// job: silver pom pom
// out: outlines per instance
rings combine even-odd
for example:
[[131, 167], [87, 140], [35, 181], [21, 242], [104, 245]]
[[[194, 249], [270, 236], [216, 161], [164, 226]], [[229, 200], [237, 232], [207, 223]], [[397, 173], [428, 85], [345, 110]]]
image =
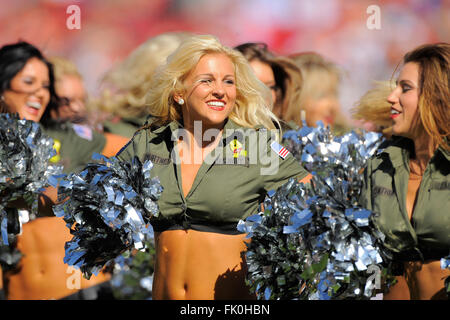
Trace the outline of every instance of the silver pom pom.
[[24, 199], [26, 205], [31, 208], [31, 216], [35, 218], [38, 213], [38, 195], [42, 192], [44, 187], [48, 186], [53, 175], [57, 175], [61, 173], [62, 167], [58, 165], [53, 165], [49, 163], [50, 158], [54, 156], [56, 152], [53, 148], [53, 140], [49, 137], [43, 134], [39, 124], [28, 120], [21, 120], [17, 114], [0, 114], [0, 222], [1, 230], [0, 245], [9, 245], [21, 228], [21, 225], [17, 209], [9, 207], [10, 202], [20, 199]]
[[90, 163], [80, 173], [72, 173], [62, 179], [59, 184], [58, 199], [64, 202], [54, 207], [55, 216], [63, 217], [74, 236], [72, 240], [65, 244], [66, 254], [63, 262], [80, 268], [85, 277], [89, 279], [92, 273], [96, 274], [108, 263], [127, 250], [133, 247], [140, 250], [144, 248], [144, 243], [153, 236], [153, 230], [149, 221], [160, 214], [157, 203], [162, 191], [162, 186], [157, 178], [150, 179], [150, 171], [153, 165], [150, 161], [146, 161], [142, 164], [136, 156], [131, 162], [123, 162], [114, 157], [109, 159], [99, 155], [94, 158], [105, 163]]
[[289, 131], [284, 135], [285, 145], [301, 163], [313, 176], [310, 184], [299, 183], [293, 179], [275, 191], [269, 194], [264, 203], [265, 211], [240, 222], [238, 228], [244, 232], [249, 232], [252, 239], [247, 250], [248, 281], [260, 299], [368, 299], [374, 295], [378, 283], [370, 281], [386, 272], [392, 256], [383, 246], [383, 234], [377, 230], [373, 223], [372, 212], [357, 205], [363, 182], [362, 172], [369, 158], [375, 153], [381, 142], [381, 135], [374, 133], [365, 133], [359, 134], [352, 132], [340, 137], [334, 137], [328, 128], [319, 123], [318, 128], [304, 127], [297, 131]]

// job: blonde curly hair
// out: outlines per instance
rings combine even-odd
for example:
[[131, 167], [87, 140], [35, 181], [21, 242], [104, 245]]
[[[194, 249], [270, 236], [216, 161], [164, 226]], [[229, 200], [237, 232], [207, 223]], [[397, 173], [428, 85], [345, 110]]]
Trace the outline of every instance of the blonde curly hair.
[[234, 108], [229, 117], [239, 125], [251, 128], [261, 125], [268, 129], [275, 129], [274, 121], [279, 125], [277, 118], [270, 110], [272, 106], [267, 105], [267, 101], [271, 101], [271, 94], [269, 89], [257, 78], [248, 62], [241, 53], [220, 43], [214, 36], [206, 35], [191, 36], [184, 41], [176, 51], [169, 56], [165, 65], [159, 67], [152, 80], [147, 98], [147, 106], [150, 114], [156, 118], [153, 124], [166, 124], [173, 120], [180, 120], [182, 115], [180, 106], [174, 101], [174, 94], [183, 94], [186, 89], [183, 82], [186, 77], [204, 55], [216, 53], [224, 54], [229, 57], [235, 67], [236, 89], [237, 96]]
[[186, 32], [167, 32], [151, 38], [142, 44], [132, 52], [129, 55], [125, 60], [105, 74], [102, 80], [102, 86], [106, 86], [99, 98], [92, 101], [93, 107], [102, 111], [123, 117], [137, 117], [146, 115], [147, 111], [145, 104], [145, 96], [150, 89], [150, 84], [155, 71], [157, 67], [165, 63], [167, 58], [180, 44], [180, 43], [194, 34]]
[[[310, 99], [315, 100], [319, 99], [324, 96], [330, 96], [338, 98], [338, 92], [339, 86], [342, 76], [342, 72], [338, 66], [332, 62], [327, 60], [320, 54], [313, 52], [303, 52], [289, 55], [289, 57], [301, 71], [303, 78], [303, 83], [300, 94], [300, 102], [292, 107], [285, 116], [298, 124], [302, 122], [302, 111], [306, 111], [306, 107]], [[335, 126], [347, 127], [348, 125], [341, 111], [336, 111], [336, 117]]]
[[63, 57], [57, 56], [53, 56], [48, 59], [50, 63], [52, 63], [54, 70], [55, 83], [56, 82], [60, 82], [63, 77], [68, 75], [78, 77], [81, 81], [83, 78], [77, 67], [75, 63]]
[[392, 119], [390, 118], [391, 104], [386, 100], [395, 85], [392, 81], [375, 81], [372, 88], [369, 90], [358, 100], [350, 111], [354, 119], [369, 122], [375, 125], [377, 132], [381, 132], [386, 136], [391, 136]]

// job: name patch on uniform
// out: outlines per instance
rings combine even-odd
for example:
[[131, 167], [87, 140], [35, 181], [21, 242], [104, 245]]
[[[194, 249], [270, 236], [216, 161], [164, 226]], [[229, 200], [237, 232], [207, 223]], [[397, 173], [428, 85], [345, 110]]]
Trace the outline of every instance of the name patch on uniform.
[[155, 164], [160, 164], [165, 165], [170, 164], [171, 160], [170, 158], [163, 158], [153, 154], [147, 154], [145, 158], [151, 161]]
[[89, 127], [84, 125], [74, 124], [73, 123], [73, 128], [76, 134], [82, 138], [87, 140], [92, 141], [93, 136], [92, 129]]
[[271, 147], [273, 151], [277, 154], [283, 159], [284, 159], [288, 156], [290, 152], [284, 147], [282, 145], [275, 141], [274, 140], [271, 144]]
[[450, 189], [450, 183], [449, 181], [436, 182], [436, 181], [431, 183], [431, 189], [441, 190], [445, 190]]
[[384, 195], [389, 196], [393, 196], [394, 194], [393, 190], [384, 187], [378, 186], [374, 186], [372, 191], [373, 195], [373, 196]]

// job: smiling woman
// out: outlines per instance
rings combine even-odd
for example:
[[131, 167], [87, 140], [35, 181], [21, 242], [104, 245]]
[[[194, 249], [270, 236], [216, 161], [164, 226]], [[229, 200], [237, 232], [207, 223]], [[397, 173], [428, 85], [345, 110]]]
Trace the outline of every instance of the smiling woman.
[[23, 118], [37, 122], [41, 120], [49, 118], [49, 112], [57, 106], [57, 98], [53, 84], [53, 66], [47, 61], [46, 61], [38, 49], [23, 42], [18, 43], [1, 47], [0, 54], [0, 88], [2, 112], [18, 113]]
[[[195, 121], [201, 121], [205, 129], [222, 125], [233, 109], [236, 98], [236, 90], [234, 70], [234, 66], [229, 58], [224, 54], [209, 54], [202, 57], [196, 66], [185, 79], [185, 84], [188, 89], [185, 93], [186, 99], [186, 103], [181, 105], [183, 120], [187, 126], [193, 125]], [[180, 105], [181, 94], [175, 94], [175, 99]]]
[[[155, 231], [156, 258], [153, 288], [153, 299], [250, 299], [255, 297], [245, 285], [246, 268], [244, 259], [246, 235], [236, 229], [239, 220], [257, 212], [267, 191], [275, 189], [292, 178], [302, 179], [309, 175], [290, 154], [282, 158], [269, 147], [273, 142], [274, 137], [262, 133], [252, 145], [247, 138], [251, 133], [268, 132], [262, 128], [274, 129], [275, 117], [270, 110], [270, 91], [262, 82], [258, 81], [247, 61], [240, 53], [222, 45], [213, 36], [193, 36], [182, 43], [154, 77], [147, 99], [150, 113], [155, 120], [137, 132], [131, 141], [117, 157], [123, 161], [131, 161], [135, 155], [141, 160], [152, 159], [153, 165], [151, 175], [160, 179], [163, 191], [159, 202], [160, 216], [151, 222]], [[261, 170], [272, 163], [249, 162], [247, 151], [251, 154], [259, 142], [263, 145], [269, 160], [277, 164], [276, 170], [264, 175]], [[203, 139], [207, 131], [213, 129], [216, 133], [212, 139]], [[231, 149], [231, 162], [224, 158], [228, 149]]]
[[20, 117], [29, 120], [37, 122], [40, 120], [50, 99], [48, 68], [46, 64], [37, 58], [31, 58], [24, 67], [11, 81], [9, 88], [4, 91], [3, 96], [4, 103], [9, 106], [11, 113], [19, 113]]
[[[80, 290], [103, 282], [108, 279], [108, 275], [102, 274], [90, 280], [82, 279], [79, 272], [79, 286], [67, 286], [68, 279], [73, 276], [67, 273], [68, 267], [63, 262], [64, 252], [64, 243], [69, 240], [71, 236], [66, 227], [64, 221], [54, 216], [51, 210], [51, 206], [56, 200], [56, 189], [50, 186], [43, 193], [39, 200], [39, 217], [23, 225], [22, 233], [18, 236], [16, 244], [17, 248], [23, 255], [16, 269], [9, 270], [3, 274], [6, 295], [6, 299], [57, 299], [76, 293]], [[86, 163], [91, 157], [93, 149], [100, 153], [104, 145], [87, 144], [71, 130], [64, 141], [60, 132], [47, 130], [46, 126], [51, 122], [50, 112], [57, 108], [58, 98], [55, 91], [54, 84], [53, 67], [44, 57], [38, 49], [32, 45], [24, 42], [20, 42], [15, 44], [3, 46], [0, 50], [0, 91], [2, 112], [13, 113], [18, 113], [21, 118], [40, 123], [44, 132], [55, 140], [63, 141], [64, 146], [69, 139], [68, 147], [73, 148]], [[61, 158], [66, 158], [65, 149], [61, 149]]]
[[418, 112], [419, 86], [419, 64], [412, 62], [410, 62], [405, 64], [400, 73], [399, 78], [396, 82], [396, 87], [388, 97], [388, 102], [391, 103], [391, 119], [393, 119], [393, 133], [396, 135], [412, 138], [419, 132], [415, 132], [420, 128], [419, 123], [420, 116]]
[[[450, 251], [450, 196], [449, 192], [450, 180], [450, 147], [449, 143], [450, 125], [449, 105], [450, 61], [450, 45], [446, 43], [423, 45], [406, 54], [403, 60], [403, 66], [396, 82], [396, 86], [388, 97], [391, 107], [393, 139], [385, 149], [370, 161], [365, 173], [365, 184], [362, 195], [362, 202], [368, 208], [379, 213], [377, 224], [387, 237], [385, 244], [396, 253], [395, 259], [402, 267], [399, 286], [394, 288], [392, 298], [403, 297], [414, 299], [445, 299], [444, 279], [450, 275], [450, 270], [440, 268], [440, 259], [448, 255]], [[390, 191], [384, 194], [375, 191], [382, 189]], [[409, 291], [405, 293], [403, 288], [406, 281]]]

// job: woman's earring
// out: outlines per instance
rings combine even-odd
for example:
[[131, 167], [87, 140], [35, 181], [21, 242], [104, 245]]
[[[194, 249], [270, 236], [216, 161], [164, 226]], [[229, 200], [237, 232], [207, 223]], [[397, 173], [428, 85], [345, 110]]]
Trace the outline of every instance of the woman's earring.
[[180, 105], [183, 105], [184, 103], [184, 99], [180, 98], [178, 101], [179, 106]]

